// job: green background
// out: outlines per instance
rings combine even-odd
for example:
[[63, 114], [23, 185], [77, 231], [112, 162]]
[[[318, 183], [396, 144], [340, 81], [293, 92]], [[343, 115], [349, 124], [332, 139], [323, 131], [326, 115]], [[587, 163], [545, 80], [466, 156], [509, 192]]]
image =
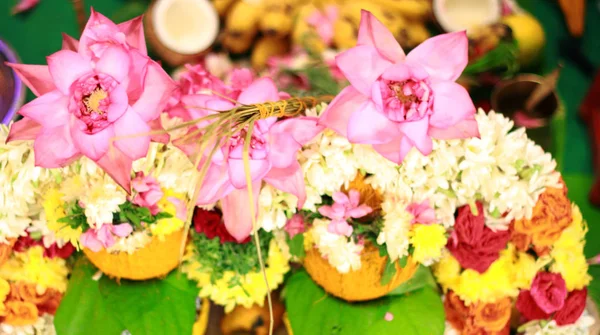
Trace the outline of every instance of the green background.
[[[587, 77], [569, 61], [559, 59], [559, 41], [567, 37], [567, 31], [561, 11], [554, 0], [521, 0], [520, 5], [537, 17], [545, 28], [547, 43], [544, 51], [541, 69], [544, 74], [556, 67], [560, 60], [564, 66], [558, 85], [559, 93], [566, 106], [566, 117], [564, 143], [564, 163], [562, 171], [569, 188], [570, 197], [580, 205], [590, 227], [586, 249], [586, 254], [590, 257], [600, 252], [600, 211], [588, 205], [587, 194], [593, 181], [590, 143], [587, 130], [584, 123], [578, 118], [578, 106], [585, 95], [591, 80]], [[65, 32], [73, 36], [78, 36], [78, 28], [70, 0], [41, 0], [38, 6], [28, 13], [12, 17], [9, 12], [17, 0], [1, 0], [0, 5], [0, 38], [4, 39], [17, 50], [22, 62], [32, 64], [44, 64], [46, 56], [60, 49], [61, 43], [61, 33]], [[585, 54], [596, 65], [600, 63], [600, 44], [597, 39], [600, 34], [600, 14], [595, 0], [588, 0], [585, 30], [582, 45]], [[110, 17], [118, 16], [127, 16], [122, 7], [129, 1], [121, 0], [88, 0], [84, 2], [88, 10], [91, 5], [98, 11]], [[597, 281], [590, 288], [596, 297], [600, 297], [600, 284], [596, 286]], [[592, 268], [591, 273], [600, 279], [600, 268]], [[28, 98], [32, 98], [32, 94], [28, 91]]]

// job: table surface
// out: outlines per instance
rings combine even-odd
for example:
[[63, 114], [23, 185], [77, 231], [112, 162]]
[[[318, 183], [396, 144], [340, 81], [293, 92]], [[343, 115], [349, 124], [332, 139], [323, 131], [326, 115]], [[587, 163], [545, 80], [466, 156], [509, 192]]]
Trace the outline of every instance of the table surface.
[[[590, 227], [586, 249], [586, 253], [589, 257], [600, 252], [600, 226], [600, 210], [590, 207], [587, 201], [587, 193], [593, 180], [590, 142], [585, 125], [578, 116], [578, 107], [586, 93], [593, 75], [584, 73], [571, 62], [560, 58], [559, 51], [559, 42], [568, 36], [562, 13], [554, 0], [520, 0], [520, 5], [539, 19], [545, 29], [547, 42], [543, 56], [541, 70], [544, 74], [555, 68], [560, 61], [564, 66], [558, 85], [558, 90], [566, 108], [566, 127], [564, 163], [561, 169], [568, 185], [570, 198], [579, 204]], [[73, 36], [78, 36], [78, 28], [70, 0], [41, 0], [38, 6], [28, 13], [11, 17], [10, 10], [17, 0], [2, 0], [0, 4], [0, 37], [13, 46], [24, 63], [35, 64], [45, 64], [45, 57], [61, 48], [61, 33], [65, 32]], [[600, 64], [600, 43], [598, 39], [600, 32], [600, 13], [597, 0], [588, 0], [586, 15], [585, 34], [581, 41], [583, 52], [595, 65]], [[115, 16], [127, 0], [88, 0], [84, 2], [88, 9], [91, 5], [98, 11], [110, 17]], [[600, 277], [600, 267], [590, 271]], [[596, 291], [600, 298], [600, 283]], [[28, 99], [34, 96], [28, 91]]]

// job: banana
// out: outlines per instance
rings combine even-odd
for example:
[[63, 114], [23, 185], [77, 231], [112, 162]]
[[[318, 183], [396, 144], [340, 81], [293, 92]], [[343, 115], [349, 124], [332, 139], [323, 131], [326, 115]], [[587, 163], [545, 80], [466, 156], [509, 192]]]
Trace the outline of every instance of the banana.
[[251, 59], [251, 63], [254, 68], [258, 70], [264, 69], [270, 57], [284, 55], [289, 49], [289, 40], [285, 38], [280, 38], [272, 36], [263, 36], [256, 43], [252, 52]]
[[307, 18], [318, 8], [312, 4], [307, 4], [299, 9], [293, 29], [292, 34], [292, 43], [295, 45], [301, 46], [315, 53], [320, 53], [325, 50], [326, 46], [314, 28], [307, 23]]
[[229, 11], [230, 7], [234, 4], [236, 0], [213, 0], [213, 4], [217, 12], [221, 18], [225, 17], [226, 13]]
[[224, 37], [222, 43], [225, 48], [234, 53], [243, 53], [249, 49], [258, 31], [258, 25], [260, 18], [262, 7], [260, 3], [242, 0], [240, 0], [233, 5], [230, 11], [227, 15], [224, 32]]
[[287, 36], [291, 33], [293, 26], [293, 18], [296, 12], [295, 1], [289, 0], [267, 0], [264, 4], [264, 12], [259, 24], [261, 32], [266, 35], [281, 38]]

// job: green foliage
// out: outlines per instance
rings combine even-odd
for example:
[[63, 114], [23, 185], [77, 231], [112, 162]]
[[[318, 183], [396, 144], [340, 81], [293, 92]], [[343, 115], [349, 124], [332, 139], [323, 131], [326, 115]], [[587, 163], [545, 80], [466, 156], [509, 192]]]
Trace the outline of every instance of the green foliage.
[[[221, 243], [218, 237], [210, 239], [204, 234], [193, 233], [192, 240], [195, 247], [195, 260], [201, 264], [204, 270], [210, 273], [213, 282], [223, 277], [225, 271], [232, 271], [241, 276], [251, 272], [258, 271], [260, 267], [256, 246], [253, 241], [241, 244], [233, 242], [229, 242]], [[268, 255], [269, 245], [272, 238], [272, 234], [261, 230], [259, 232], [261, 252], [264, 259], [267, 259]], [[233, 277], [231, 285], [234, 286], [239, 278]]]
[[65, 205], [65, 210], [66, 216], [57, 220], [59, 223], [63, 223], [74, 229], [81, 227], [84, 231], [88, 228], [87, 220], [85, 215], [84, 210], [77, 201], [73, 202]]
[[304, 234], [297, 234], [292, 238], [290, 239], [288, 235], [287, 240], [287, 241], [289, 248], [290, 253], [291, 255], [301, 259], [305, 257], [304, 240]]
[[[401, 296], [387, 296], [373, 301], [358, 303], [350, 303], [330, 296], [312, 280], [305, 271], [301, 270], [291, 276], [287, 282], [284, 295], [287, 312], [293, 331], [294, 335], [304, 335], [323, 334], [352, 335], [356, 334], [367, 335], [441, 335], [444, 331], [444, 313], [441, 299], [434, 289], [428, 286], [415, 290]], [[392, 321], [387, 321], [383, 318], [389, 311], [394, 317]]]
[[381, 279], [381, 285], [387, 285], [393, 278], [396, 274], [397, 273], [396, 266], [396, 262], [392, 262], [388, 261], [384, 269]]
[[135, 281], [121, 280], [119, 283], [105, 276], [96, 281], [92, 277], [97, 270], [88, 260], [82, 257], [76, 263], [71, 276], [67, 291], [56, 314], [54, 322], [58, 334], [81, 335], [104, 335], [111, 334], [120, 335], [124, 329], [135, 335], [153, 334], [191, 334], [196, 315], [195, 303], [198, 291], [194, 283], [188, 280], [186, 276], [178, 271], [174, 271], [162, 280]]
[[431, 272], [430, 268], [420, 265], [413, 277], [402, 284], [389, 293], [387, 295], [402, 295], [427, 287], [437, 290], [438, 288], [436, 281]]
[[120, 211], [114, 215], [113, 222], [118, 223], [128, 222], [134, 225], [136, 228], [141, 229], [143, 228], [141, 224], [143, 222], [146, 224], [152, 224], [156, 222], [161, 219], [168, 218], [172, 217], [171, 213], [161, 212], [153, 216], [148, 208], [138, 206], [128, 201], [118, 206]]
[[498, 70], [501, 71], [503, 76], [510, 77], [519, 71], [519, 65], [517, 61], [518, 53], [518, 46], [516, 40], [512, 40], [510, 41], [501, 41], [497, 47], [467, 66], [463, 72], [464, 75], [474, 76], [485, 72]]

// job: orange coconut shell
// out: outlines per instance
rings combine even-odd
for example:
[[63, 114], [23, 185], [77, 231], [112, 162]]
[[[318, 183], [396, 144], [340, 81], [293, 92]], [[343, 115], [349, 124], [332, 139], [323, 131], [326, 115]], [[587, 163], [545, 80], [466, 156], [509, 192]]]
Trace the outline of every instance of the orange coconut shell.
[[92, 263], [108, 276], [120, 279], [121, 278], [133, 280], [145, 280], [164, 276], [179, 265], [180, 248], [184, 237], [183, 230], [168, 235], [162, 240], [155, 236], [149, 244], [131, 254], [123, 252], [113, 254], [108, 252], [104, 249], [98, 252], [94, 252], [86, 248], [82, 249], [84, 253]]
[[361, 267], [358, 271], [353, 271], [343, 274], [339, 272], [324, 259], [316, 248], [311, 248], [306, 251], [306, 256], [303, 263], [305, 268], [314, 281], [326, 290], [330, 294], [347, 301], [365, 301], [375, 299], [383, 296], [411, 278], [417, 270], [418, 264], [409, 257], [406, 267], [402, 268], [396, 265], [397, 272], [390, 282], [385, 285], [381, 285], [381, 278], [389, 258], [380, 256], [377, 248], [370, 244], [366, 244], [361, 256]]

